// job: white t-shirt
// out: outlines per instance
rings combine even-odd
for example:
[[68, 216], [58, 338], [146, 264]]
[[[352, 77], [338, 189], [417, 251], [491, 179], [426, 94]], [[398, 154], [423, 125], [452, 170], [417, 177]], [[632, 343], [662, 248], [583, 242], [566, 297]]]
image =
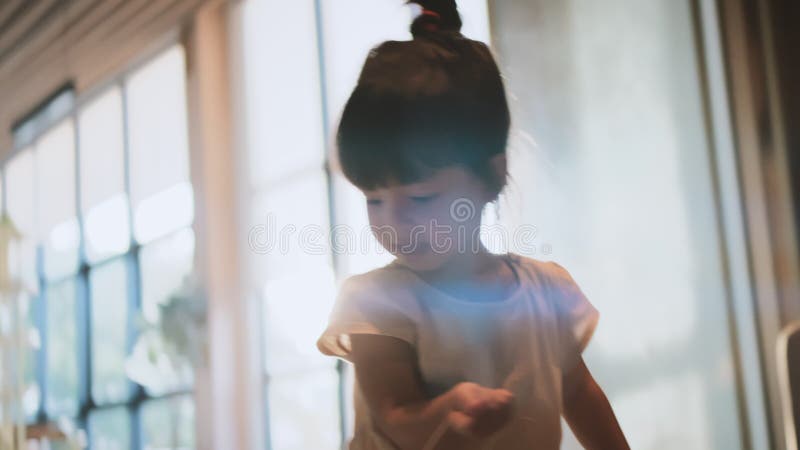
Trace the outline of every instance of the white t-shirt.
[[[318, 349], [324, 354], [350, 360], [349, 334], [381, 334], [401, 339], [409, 343], [416, 351], [426, 394], [433, 397], [445, 392], [460, 381], [471, 381], [487, 387], [508, 389], [515, 394], [516, 415], [514, 420], [482, 448], [510, 450], [535, 448], [541, 450], [558, 449], [560, 444], [562, 402], [561, 373], [575, 365], [594, 332], [599, 315], [567, 271], [557, 263], [509, 253], [508, 260], [520, 279], [517, 289], [502, 301], [478, 302], [461, 300], [429, 285], [410, 270], [395, 261], [375, 270], [349, 277], [342, 285], [331, 313], [328, 326], [317, 341]], [[357, 382], [354, 387], [355, 429], [349, 448], [353, 450], [386, 450], [398, 448], [374, 427]]]

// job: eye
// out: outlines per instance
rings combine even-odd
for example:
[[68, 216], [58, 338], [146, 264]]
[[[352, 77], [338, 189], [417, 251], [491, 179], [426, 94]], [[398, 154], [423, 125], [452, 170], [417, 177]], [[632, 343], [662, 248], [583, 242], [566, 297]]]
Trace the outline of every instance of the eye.
[[372, 206], [381, 204], [382, 201], [379, 199], [367, 199], [367, 204]]
[[430, 194], [432, 195], [416, 196], [411, 196], [410, 198], [413, 202], [418, 203], [425, 203], [429, 202], [438, 196], [435, 194]]

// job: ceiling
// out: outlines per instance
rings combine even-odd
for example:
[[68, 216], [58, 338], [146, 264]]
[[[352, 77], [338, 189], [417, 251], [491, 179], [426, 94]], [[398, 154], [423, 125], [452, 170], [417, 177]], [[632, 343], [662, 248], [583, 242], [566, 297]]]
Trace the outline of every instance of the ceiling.
[[210, 0], [0, 0], [0, 159], [11, 149], [10, 128], [14, 122], [25, 115], [57, 89], [70, 82], [79, 94], [109, 79], [152, 50], [154, 45], [181, 31], [190, 20], [198, 7]]

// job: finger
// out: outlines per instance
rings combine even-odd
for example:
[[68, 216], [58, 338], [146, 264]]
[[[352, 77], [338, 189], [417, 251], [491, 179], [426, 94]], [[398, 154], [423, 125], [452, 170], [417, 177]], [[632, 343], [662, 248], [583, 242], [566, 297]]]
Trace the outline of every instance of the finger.
[[476, 409], [485, 410], [498, 410], [507, 406], [513, 400], [513, 394], [506, 391], [495, 390], [489, 395], [487, 395], [477, 407]]
[[465, 414], [472, 416], [479, 414], [488, 409], [492, 409], [493, 407], [491, 398], [480, 398], [473, 400], [467, 404], [463, 410]]
[[504, 389], [498, 389], [494, 392], [496, 393], [496, 398], [500, 399], [503, 403], [506, 403], [514, 399], [514, 395], [511, 391]]

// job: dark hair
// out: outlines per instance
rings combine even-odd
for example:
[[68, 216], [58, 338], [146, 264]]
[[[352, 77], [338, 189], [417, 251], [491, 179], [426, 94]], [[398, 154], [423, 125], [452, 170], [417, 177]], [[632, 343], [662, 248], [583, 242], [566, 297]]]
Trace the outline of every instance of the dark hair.
[[386, 186], [391, 179], [402, 184], [417, 181], [442, 168], [453, 165], [461, 165], [473, 172], [498, 194], [505, 185], [507, 174], [498, 179], [490, 164], [490, 158], [505, 152], [510, 124], [510, 116], [503, 83], [498, 67], [489, 49], [484, 43], [466, 38], [460, 32], [462, 23], [454, 0], [413, 0], [406, 3], [419, 3], [426, 12], [415, 19], [411, 27], [413, 41], [386, 41], [373, 48], [366, 59], [356, 86], [344, 108], [336, 136], [339, 163], [346, 178], [362, 190]]

